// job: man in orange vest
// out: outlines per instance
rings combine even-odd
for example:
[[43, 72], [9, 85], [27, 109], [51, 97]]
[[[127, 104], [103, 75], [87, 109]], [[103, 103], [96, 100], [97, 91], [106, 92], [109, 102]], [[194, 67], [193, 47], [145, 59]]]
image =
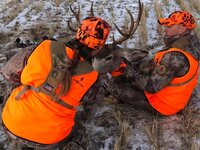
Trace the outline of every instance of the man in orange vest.
[[187, 104], [193, 91], [198, 83], [198, 76], [199, 56], [198, 51], [200, 51], [200, 44], [195, 36], [191, 35], [191, 31], [195, 28], [196, 25], [194, 17], [186, 11], [178, 11], [171, 13], [168, 18], [162, 18], [158, 20], [159, 24], [163, 25], [165, 28], [165, 32], [164, 41], [167, 47], [160, 51], [155, 54], [154, 59], [146, 58], [136, 64], [135, 62], [128, 62], [126, 69], [125, 75], [129, 82], [114, 84], [111, 93], [118, 97], [123, 102], [132, 103], [133, 107], [142, 109], [152, 111], [152, 108], [158, 112], [163, 115], [171, 115], [175, 114], [184, 108]]
[[102, 48], [106, 41], [110, 31], [110, 27], [108, 23], [100, 18], [94, 17], [89, 17], [84, 19], [77, 31], [76, 38], [67, 43], [67, 46], [57, 42], [49, 40], [43, 41], [32, 53], [28, 59], [27, 64], [23, 70], [21, 76], [21, 81], [22, 85], [14, 89], [7, 101], [3, 109], [2, 116], [2, 123], [9, 137], [22, 144], [38, 149], [43, 149], [50, 150], [59, 147], [68, 140], [70, 134], [75, 123], [74, 120], [76, 113], [76, 107], [78, 107], [81, 100], [88, 90], [96, 81], [98, 77], [98, 73], [94, 71], [90, 63], [93, 56], [92, 53]]

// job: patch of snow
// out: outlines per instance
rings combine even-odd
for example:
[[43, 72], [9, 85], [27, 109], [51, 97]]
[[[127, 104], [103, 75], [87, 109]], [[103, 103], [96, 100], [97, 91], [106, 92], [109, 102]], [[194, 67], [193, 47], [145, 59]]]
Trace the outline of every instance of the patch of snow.
[[110, 137], [106, 139], [105, 142], [104, 147], [99, 149], [100, 150], [110, 150], [110, 145], [111, 145], [113, 141], [113, 137]]

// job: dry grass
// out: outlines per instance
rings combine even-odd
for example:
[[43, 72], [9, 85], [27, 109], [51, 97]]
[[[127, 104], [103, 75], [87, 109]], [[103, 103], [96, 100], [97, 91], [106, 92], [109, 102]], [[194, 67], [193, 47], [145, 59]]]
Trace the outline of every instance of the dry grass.
[[199, 111], [188, 109], [186, 108], [183, 112], [180, 117], [180, 125], [181, 125], [179, 130], [181, 138], [182, 138], [183, 143], [188, 149], [195, 150], [200, 148], [199, 145], [197, 145], [195, 141], [197, 136], [198, 138], [200, 135], [200, 120]]
[[177, 2], [178, 6], [179, 4], [182, 10], [188, 10], [186, 11], [191, 12], [191, 10], [188, 4], [189, 3], [187, 3], [183, 0], [176, 0], [176, 4]]
[[194, 30], [195, 35], [199, 38], [197, 39], [200, 39], [200, 25], [198, 25]]
[[56, 7], [59, 7], [62, 1], [63, 0], [53, 0], [54, 4], [55, 2]]
[[[129, 29], [131, 25], [130, 21], [130, 17], [126, 11], [125, 19], [124, 17], [124, 23], [122, 27], [121, 28], [122, 30], [126, 32], [130, 30]], [[129, 37], [131, 38], [122, 43], [122, 44], [126, 49], [128, 45], [128, 43], [134, 35], [131, 37]], [[120, 36], [122, 36], [121, 34]]]
[[[199, 144], [197, 142], [193, 142], [192, 141], [190, 150], [199, 150], [200, 148]], [[193, 138], [196, 140], [197, 138], [198, 137]]]
[[170, 0], [164, 0], [162, 1], [165, 6], [169, 6]]
[[149, 10], [144, 7], [143, 9], [143, 13], [141, 18], [140, 25], [138, 33], [139, 33], [138, 42], [141, 47], [141, 48], [145, 48], [147, 44], [147, 40], [148, 36], [147, 38], [148, 33], [146, 25], [147, 15], [147, 10]]
[[10, 37], [13, 36], [13, 33], [9, 32], [5, 33], [6, 32], [0, 32], [0, 44], [1, 44], [5, 43], [10, 42]]
[[2, 82], [0, 82], [0, 95], [5, 95], [7, 86], [6, 83]]
[[114, 150], [126, 150], [126, 147], [128, 142], [128, 138], [130, 133], [129, 130], [130, 132], [129, 121], [125, 119], [124, 119], [120, 111], [119, 110], [115, 110], [117, 111], [112, 112], [112, 114], [117, 121], [118, 121], [119, 125], [119, 136], [116, 140], [114, 144]]
[[[162, 4], [157, 1], [159, 0], [157, 0], [155, 4], [154, 3], [154, 7], [156, 14], [156, 18], [163, 18], [162, 12], [163, 12], [162, 8]], [[158, 23], [157, 21], [158, 26], [157, 24], [157, 32], [159, 36], [159, 37], [163, 37], [163, 35], [162, 26], [158, 24]]]
[[55, 36], [53, 35], [58, 32], [58, 29], [62, 28], [60, 26], [60, 22], [58, 22], [56, 23], [55, 24], [50, 26], [49, 29], [49, 36], [51, 37]]
[[4, 96], [4, 98], [3, 103], [0, 105], [3, 109], [3, 107], [5, 104], [5, 103], [10, 95], [14, 88], [18, 87], [20, 85], [17, 83], [11, 83], [10, 81], [4, 80], [5, 81], [1, 81], [0, 84], [0, 95]]
[[196, 0], [190, 0], [190, 3], [189, 3], [191, 7], [195, 9], [199, 14], [200, 12], [200, 1]]
[[50, 28], [48, 24], [40, 23], [34, 26], [34, 27], [29, 30], [30, 34], [33, 36], [33, 40], [36, 41], [40, 41], [43, 36], [47, 36], [51, 38], [52, 38], [55, 32], [55, 29], [60, 25], [56, 25], [56, 23], [53, 27], [52, 25]]
[[7, 11], [6, 15], [4, 15], [3, 19], [6, 24], [7, 24], [17, 17], [19, 14], [19, 13], [23, 11], [23, 9], [24, 9], [30, 4], [30, 0], [26, 0], [22, 3], [19, 3], [18, 0], [14, 0], [16, 1], [11, 1], [7, 4], [8, 8], [6, 11]]
[[34, 14], [37, 14], [43, 10], [44, 6], [44, 1], [40, 1], [36, 3], [33, 4], [35, 5], [32, 5], [32, 9], [34, 12]]
[[[20, 4], [19, 6], [18, 5], [12, 6], [12, 11], [11, 9], [9, 13], [6, 13], [8, 14], [3, 17], [4, 22], [6, 22], [6, 24], [7, 24], [13, 20], [13, 19], [17, 17], [19, 13], [23, 10], [23, 8]], [[13, 11], [14, 10], [16, 11]]]
[[158, 139], [159, 133], [158, 126], [158, 122], [157, 118], [154, 118], [153, 122], [152, 122], [151, 126], [146, 127], [147, 134], [151, 143], [153, 147], [152, 146], [152, 150], [159, 150], [159, 146], [158, 142], [159, 138]]

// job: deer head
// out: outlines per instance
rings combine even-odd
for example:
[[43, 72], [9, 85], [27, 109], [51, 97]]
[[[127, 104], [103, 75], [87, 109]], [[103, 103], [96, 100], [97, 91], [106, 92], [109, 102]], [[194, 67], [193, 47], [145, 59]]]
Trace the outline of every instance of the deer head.
[[111, 72], [115, 69], [119, 67], [123, 60], [125, 59], [128, 61], [132, 61], [136, 62], [140, 60], [148, 55], [148, 51], [144, 50], [134, 49], [136, 48], [132, 48], [126, 49], [128, 48], [122, 48], [119, 46], [118, 45], [129, 39], [135, 32], [139, 24], [141, 17], [143, 8], [143, 4], [139, 1], [139, 11], [136, 23], [131, 13], [128, 9], [126, 9], [130, 17], [131, 21], [130, 28], [129, 26], [128, 32], [124, 32], [121, 30], [120, 30], [118, 26], [114, 23], [114, 25], [119, 33], [123, 36], [117, 40], [116, 41], [113, 35], [113, 43], [111, 44], [107, 44], [95, 54], [92, 62], [92, 65], [94, 69], [95, 70], [101, 74], [105, 74], [106, 73]]
[[120, 65], [124, 60], [125, 58], [127, 61], [134, 62], [132, 61], [137, 62], [139, 61], [148, 55], [148, 51], [144, 50], [136, 49], [125, 49], [118, 46], [115, 46], [114, 49], [109, 47], [111, 46], [107, 44], [106, 44], [98, 53], [94, 55], [94, 57], [92, 61], [92, 65], [94, 69], [95, 70], [100, 74], [105, 74], [109, 72], [111, 72], [120, 66]]

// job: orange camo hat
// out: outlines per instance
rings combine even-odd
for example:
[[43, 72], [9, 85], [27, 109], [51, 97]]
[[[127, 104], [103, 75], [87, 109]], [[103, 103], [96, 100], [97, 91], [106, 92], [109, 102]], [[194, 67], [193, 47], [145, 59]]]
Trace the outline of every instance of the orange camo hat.
[[111, 29], [110, 25], [105, 21], [100, 18], [94, 17], [88, 17], [84, 19], [79, 27], [76, 35], [76, 39], [77, 39], [83, 44], [95, 50], [99, 49], [103, 47], [106, 41]]
[[170, 26], [175, 25], [179, 25], [179, 24], [184, 26], [191, 30], [194, 28], [195, 28], [196, 25], [194, 17], [186, 11], [178, 11], [171, 13], [168, 18], [162, 18], [158, 19], [159, 24], [170, 27]]

